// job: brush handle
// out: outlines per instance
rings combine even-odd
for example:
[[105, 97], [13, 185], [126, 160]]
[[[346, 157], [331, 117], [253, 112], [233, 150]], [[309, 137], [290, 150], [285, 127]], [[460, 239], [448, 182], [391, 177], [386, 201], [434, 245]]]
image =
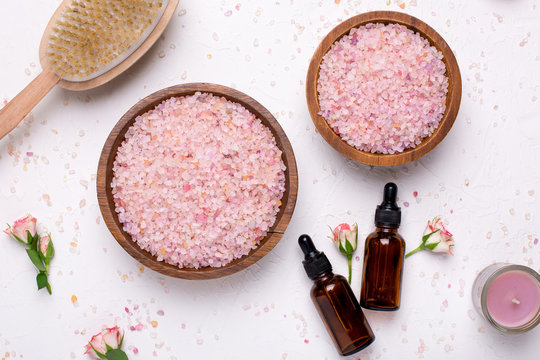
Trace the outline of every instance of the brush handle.
[[35, 79], [18, 94], [6, 105], [0, 110], [0, 139], [1, 139], [17, 126], [51, 89], [59, 82], [60, 78], [55, 74], [47, 70], [43, 70]]

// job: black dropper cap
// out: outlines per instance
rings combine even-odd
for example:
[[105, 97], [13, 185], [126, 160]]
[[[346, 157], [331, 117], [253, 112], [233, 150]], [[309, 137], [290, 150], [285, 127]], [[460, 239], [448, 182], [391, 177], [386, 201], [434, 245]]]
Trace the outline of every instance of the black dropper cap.
[[305, 271], [310, 279], [315, 279], [320, 275], [326, 272], [332, 271], [332, 267], [328, 259], [324, 253], [320, 252], [316, 249], [312, 240], [308, 235], [304, 234], [299, 237], [298, 241], [299, 245], [305, 256], [303, 263]]
[[375, 226], [386, 226], [399, 227], [401, 220], [401, 210], [396, 201], [398, 188], [396, 184], [390, 182], [385, 185], [384, 190], [384, 194], [383, 201], [377, 208], [375, 215]]

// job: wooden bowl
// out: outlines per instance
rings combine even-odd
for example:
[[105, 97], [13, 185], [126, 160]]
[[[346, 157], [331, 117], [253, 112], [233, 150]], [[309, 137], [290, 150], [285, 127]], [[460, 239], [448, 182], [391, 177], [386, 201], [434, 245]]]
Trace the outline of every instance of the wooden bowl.
[[[313, 121], [318, 130], [325, 140], [335, 149], [350, 159], [369, 165], [380, 166], [391, 166], [404, 164], [422, 157], [435, 147], [446, 135], [452, 126], [458, 113], [461, 99], [461, 77], [459, 68], [453, 52], [443, 38], [432, 28], [422, 21], [412, 16], [402, 13], [390, 11], [374, 11], [355, 16], [343, 22], [330, 31], [328, 35], [320, 43], [313, 56], [308, 70], [306, 84], [306, 93], [309, 110]], [[323, 57], [330, 49], [332, 45], [352, 29], [370, 23], [395, 23], [403, 25], [418, 33], [426, 39], [443, 54], [443, 61], [446, 66], [446, 74], [449, 80], [448, 92], [446, 100], [446, 110], [437, 128], [432, 135], [426, 138], [417, 146], [396, 154], [377, 154], [359, 150], [348, 144], [338, 136], [321, 115], [317, 90], [317, 84], [319, 76], [319, 68]]]
[[[231, 274], [246, 268], [259, 260], [273, 248], [281, 238], [291, 218], [296, 203], [298, 184], [296, 161], [290, 142], [279, 124], [269, 111], [252, 98], [236, 90], [224, 86], [201, 83], [193, 83], [173, 86], [156, 92], [139, 101], [123, 116], [112, 130], [103, 148], [99, 162], [97, 176], [97, 192], [100, 208], [104, 219], [110, 231], [121, 246], [133, 257], [144, 265], [163, 274], [175, 277], [195, 280], [217, 278]], [[123, 141], [128, 128], [134, 123], [136, 117], [154, 108], [163, 101], [171, 97], [186, 96], [192, 95], [197, 91], [210, 93], [240, 104], [256, 116], [273, 134], [282, 153], [282, 158], [286, 166], [285, 175], [285, 189], [280, 210], [273, 225], [266, 236], [257, 247], [241, 258], [235, 260], [222, 267], [207, 267], [196, 269], [182, 268], [160, 261], [133, 241], [130, 235], [124, 231], [116, 213], [110, 184], [113, 178], [112, 168], [119, 147]]]

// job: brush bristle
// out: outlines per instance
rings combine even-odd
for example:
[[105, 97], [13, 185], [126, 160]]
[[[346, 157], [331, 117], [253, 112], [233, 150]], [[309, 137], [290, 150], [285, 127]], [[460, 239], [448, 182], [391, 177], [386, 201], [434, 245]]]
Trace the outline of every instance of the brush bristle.
[[48, 60], [51, 70], [64, 79], [75, 81], [83, 81], [99, 76], [122, 61], [133, 52], [153, 29], [161, 16], [165, 0], [73, 0], [63, 11], [52, 30], [48, 40], [47, 53]]

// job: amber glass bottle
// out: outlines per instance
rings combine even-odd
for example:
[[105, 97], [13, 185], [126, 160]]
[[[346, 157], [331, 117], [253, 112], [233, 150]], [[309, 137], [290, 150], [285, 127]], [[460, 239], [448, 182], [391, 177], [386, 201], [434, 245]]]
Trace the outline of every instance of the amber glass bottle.
[[311, 291], [311, 297], [340, 355], [350, 355], [363, 349], [374, 341], [375, 337], [349, 284], [343, 276], [333, 274], [331, 265], [324, 253], [317, 251], [309, 235], [301, 235], [298, 241], [301, 248], [305, 255], [303, 264], [309, 278], [315, 281]]
[[374, 310], [391, 311], [399, 309], [400, 305], [402, 275], [405, 250], [405, 241], [397, 232], [401, 219], [401, 209], [396, 205], [397, 187], [394, 183], [387, 183], [384, 189], [384, 198], [382, 204], [377, 207], [375, 218], [376, 231], [370, 234], [367, 238], [365, 244], [362, 285], [360, 299], [360, 304], [365, 308]]

